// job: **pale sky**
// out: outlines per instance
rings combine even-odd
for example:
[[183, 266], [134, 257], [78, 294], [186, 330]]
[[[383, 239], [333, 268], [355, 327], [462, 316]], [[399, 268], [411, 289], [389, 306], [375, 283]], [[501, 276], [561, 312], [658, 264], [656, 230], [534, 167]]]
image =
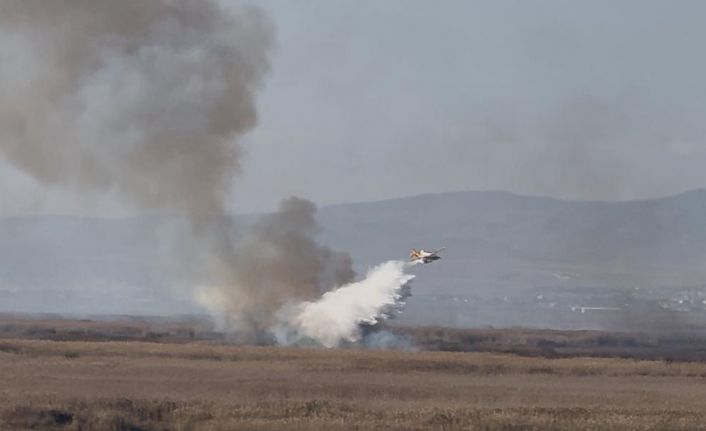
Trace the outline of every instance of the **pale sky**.
[[[498, 189], [521, 193], [575, 199], [628, 199], [661, 196], [706, 186], [706, 58], [704, 54], [706, 3], [699, 1], [414, 1], [410, 0], [304, 1], [256, 1], [270, 16], [277, 29], [277, 48], [272, 57], [272, 69], [258, 100], [261, 121], [243, 140], [247, 151], [240, 176], [234, 179], [233, 209], [239, 213], [273, 209], [279, 199], [294, 194], [325, 204], [379, 199], [432, 192]], [[41, 191], [26, 176], [2, 165], [0, 203], [3, 213], [120, 213], [109, 197], [90, 208], [61, 191]]]

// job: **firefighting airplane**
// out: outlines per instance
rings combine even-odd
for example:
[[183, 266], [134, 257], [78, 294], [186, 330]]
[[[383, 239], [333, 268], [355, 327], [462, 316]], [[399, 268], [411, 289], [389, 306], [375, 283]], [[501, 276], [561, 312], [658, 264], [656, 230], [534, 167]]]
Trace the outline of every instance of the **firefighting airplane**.
[[418, 250], [414, 249], [410, 252], [410, 262], [417, 263], [422, 263], [427, 264], [442, 258], [437, 254], [447, 248], [444, 247], [431, 252], [428, 252], [422, 249]]

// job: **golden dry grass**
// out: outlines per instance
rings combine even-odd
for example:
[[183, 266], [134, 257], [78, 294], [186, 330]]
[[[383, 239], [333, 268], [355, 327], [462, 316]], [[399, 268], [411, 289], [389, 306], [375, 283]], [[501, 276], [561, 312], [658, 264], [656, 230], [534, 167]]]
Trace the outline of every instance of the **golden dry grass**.
[[196, 343], [170, 344], [127, 342], [67, 342], [0, 339], [0, 429], [133, 430], [266, 430], [270, 429], [304, 430], [393, 429], [402, 430], [706, 430], [706, 364], [598, 358], [540, 359], [488, 353], [359, 351], [353, 350], [314, 350], [268, 347], [244, 347]]

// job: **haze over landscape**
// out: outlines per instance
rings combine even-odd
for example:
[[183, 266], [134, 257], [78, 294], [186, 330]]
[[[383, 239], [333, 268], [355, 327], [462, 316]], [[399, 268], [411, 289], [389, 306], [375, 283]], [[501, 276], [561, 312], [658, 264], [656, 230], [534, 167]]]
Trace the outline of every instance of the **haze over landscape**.
[[[687, 0], [667, 3], [655, 0], [571, 2], [554, 1], [522, 2], [413, 1], [311, 2], [296, 4], [287, 1], [269, 0], [257, 3], [274, 26], [274, 46], [270, 56], [270, 70], [257, 97], [258, 123], [242, 140], [244, 162], [228, 205], [237, 213], [273, 211], [281, 198], [297, 194], [321, 205], [374, 200], [448, 191], [503, 190], [529, 195], [572, 199], [619, 200], [662, 197], [706, 186], [703, 113], [706, 109], [706, 61], [698, 53], [706, 36], [701, 17], [706, 13], [704, 2]], [[44, 190], [31, 178], [6, 163], [0, 168], [0, 208], [3, 214], [135, 215], [135, 211], [110, 196], [87, 198], [65, 189]]]
[[388, 430], [706, 431], [706, 134], [706, 59], [703, 55], [705, 2], [693, 0], [499, 1], [357, 0], [0, 0], [0, 429], [145, 431], [152, 430]]
[[[699, 190], [655, 200], [619, 202], [571, 201], [516, 195], [503, 192], [472, 192], [425, 195], [394, 200], [323, 207], [318, 212], [321, 242], [335, 249], [348, 251], [359, 274], [380, 262], [405, 255], [408, 249], [428, 244], [448, 246], [442, 261], [417, 270], [413, 293], [399, 321], [413, 324], [443, 324], [455, 326], [516, 325], [547, 327], [582, 326], [569, 318], [571, 306], [625, 306], [624, 292], [632, 293], [631, 305], [645, 299], [669, 301], [682, 298], [686, 289], [702, 291], [698, 298], [706, 299], [706, 191]], [[45, 216], [2, 219], [0, 226], [0, 256], [6, 264], [1, 273], [0, 299], [4, 311], [34, 311], [94, 314], [155, 314], [204, 313], [193, 301], [189, 271], [171, 261], [162, 238], [182, 222], [178, 218], [152, 217], [113, 219]], [[545, 310], [538, 314], [536, 296], [559, 297], [545, 302]], [[236, 218], [236, 226], [248, 225], [259, 217], [253, 215]], [[582, 322], [586, 327], [602, 327], [598, 321]], [[550, 309], [546, 307], [552, 302], [561, 302]], [[504, 298], [515, 303], [502, 305]]]
[[[704, 283], [703, 192], [674, 194], [706, 185], [703, 113], [706, 105], [703, 95], [705, 61], [694, 54], [705, 30], [697, 18], [702, 3], [680, 2], [667, 8], [662, 2], [522, 3], [416, 2], [309, 3], [297, 6], [273, 0], [242, 12], [254, 25], [239, 33], [213, 17], [198, 32], [219, 31], [222, 39], [250, 34], [252, 39], [231, 48], [249, 66], [245, 93], [234, 75], [221, 82], [232, 91], [221, 96], [209, 87], [184, 87], [164, 101], [131, 90], [160, 76], [160, 86], [170, 92], [185, 75], [159, 73], [142, 67], [148, 57], [133, 57], [113, 45], [83, 48], [83, 57], [116, 55], [102, 70], [82, 62], [86, 76], [77, 95], [91, 116], [62, 105], [61, 115], [38, 110], [15, 89], [41, 78], [74, 80], [62, 58], [46, 57], [44, 68], [31, 75], [18, 73], [31, 59], [22, 54], [20, 38], [7, 38], [1, 51], [14, 65], [3, 70], [8, 113], [25, 109], [37, 131], [20, 135], [9, 126], [4, 142], [25, 138], [26, 148], [62, 155], [51, 172], [42, 160], [9, 148], [2, 168], [0, 309], [8, 311], [167, 314], [204, 312], [193, 299], [204, 280], [203, 260], [214, 259], [224, 264], [218, 277], [254, 281], [243, 258], [257, 253], [241, 249], [204, 258], [205, 250], [231, 248], [203, 235], [189, 236], [189, 216], [206, 211], [222, 220], [213, 228], [241, 238], [249, 234], [229, 225], [233, 215], [273, 210], [279, 200], [297, 193], [320, 204], [362, 202], [323, 207], [315, 217], [324, 229], [318, 237], [326, 247], [349, 253], [355, 268], [342, 261], [329, 261], [341, 275], [354, 269], [358, 274], [383, 261], [404, 256], [411, 247], [449, 246], [441, 265], [423, 268], [402, 322], [456, 325], [568, 325], [566, 316], [528, 317], [517, 310], [528, 307], [528, 297], [543, 298], [555, 287], [579, 289], [578, 297], [539, 301], [571, 308], [588, 304], [612, 307], [620, 300], [593, 297], [581, 289], [671, 289], [675, 292], [650, 295], [653, 301], [679, 300], [682, 288], [702, 288]], [[146, 170], [118, 147], [152, 158], [178, 132], [208, 141], [214, 151], [201, 159], [198, 146], [185, 153], [169, 153], [174, 167], [188, 163], [192, 171]], [[162, 68], [177, 62], [183, 72], [197, 64], [187, 51], [202, 37], [165, 39], [176, 30], [165, 24], [159, 34], [132, 35], [134, 44], [151, 37], [164, 51]], [[240, 107], [227, 129], [214, 122], [217, 135], [236, 140], [233, 164], [223, 163], [226, 148], [202, 128], [204, 105]], [[121, 131], [110, 121], [134, 122], [133, 111], [145, 104], [165, 107], [156, 124], [138, 123], [142, 137]], [[57, 34], [39, 14], [14, 35]], [[522, 302], [501, 313], [478, 298]], [[241, 67], [213, 48], [213, 67]], [[68, 163], [66, 153], [98, 161], [95, 170], [79, 169], [80, 157]], [[366, 203], [371, 200], [426, 193], [436, 194]], [[487, 189], [513, 191], [521, 195], [498, 192], [443, 192]], [[119, 67], [136, 68], [133, 76], [115, 74]], [[60, 117], [79, 128], [53, 125]], [[475, 308], [445, 309], [476, 301]], [[278, 308], [278, 302], [261, 304], [263, 310]], [[256, 216], [239, 216], [246, 226]], [[157, 7], [150, 19], [161, 22]], [[40, 139], [53, 133], [52, 145]], [[160, 149], [153, 154], [138, 147]]]

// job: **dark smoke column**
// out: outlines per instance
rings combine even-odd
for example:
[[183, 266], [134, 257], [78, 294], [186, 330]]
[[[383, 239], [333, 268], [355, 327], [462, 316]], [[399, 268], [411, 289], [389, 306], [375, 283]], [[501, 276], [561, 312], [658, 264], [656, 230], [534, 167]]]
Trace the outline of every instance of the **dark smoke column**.
[[283, 307], [297, 305], [304, 301], [316, 300], [325, 292], [351, 282], [355, 277], [350, 257], [344, 253], [336, 252], [315, 242], [315, 235], [320, 229], [315, 219], [316, 206], [309, 201], [293, 197], [281, 201], [277, 212], [263, 217], [249, 228], [240, 242], [214, 262], [223, 266], [213, 267], [210, 278], [211, 284], [198, 291], [198, 301], [210, 310], [217, 313], [225, 329], [239, 332], [253, 340], [263, 340], [278, 322]]
[[66, 187], [87, 197], [109, 193], [126, 204], [146, 210], [174, 210], [191, 216], [223, 214], [229, 184], [240, 162], [236, 139], [256, 124], [254, 94], [268, 69], [268, 54], [273, 40], [271, 24], [258, 9], [226, 7], [215, 0], [1, 0], [0, 5], [0, 155], [44, 185]]
[[276, 320], [277, 311], [284, 305], [317, 298], [321, 292], [349, 282], [354, 276], [349, 257], [320, 246], [312, 239], [317, 230], [313, 204], [299, 199], [284, 200], [278, 213], [263, 219], [246, 234], [243, 245], [232, 242], [233, 229], [226, 211], [229, 185], [239, 169], [240, 155], [237, 139], [256, 124], [255, 93], [268, 69], [268, 56], [273, 40], [271, 24], [257, 8], [226, 6], [215, 0], [0, 0], [0, 155], [47, 187], [62, 187], [87, 198], [107, 195], [121, 203], [145, 211], [186, 215], [190, 229], [177, 235], [170, 260], [185, 271], [182, 278], [212, 294], [204, 302], [224, 313], [224, 320], [230, 328], [259, 338]]

